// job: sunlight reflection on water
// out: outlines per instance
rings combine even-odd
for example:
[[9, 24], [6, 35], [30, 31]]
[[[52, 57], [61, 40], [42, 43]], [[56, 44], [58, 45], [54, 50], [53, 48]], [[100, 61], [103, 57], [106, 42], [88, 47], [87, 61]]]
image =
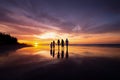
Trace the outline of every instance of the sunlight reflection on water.
[[[68, 52], [71, 58], [72, 57], [88, 57], [92, 56], [97, 57], [112, 57], [115, 58], [113, 57], [118, 58], [120, 57], [120, 48], [105, 47], [93, 47], [79, 46], [69, 46], [68, 51]], [[29, 47], [20, 49], [15, 52], [16, 53], [19, 55], [21, 54], [22, 55], [36, 55], [43, 56], [45, 58], [51, 58], [50, 54], [50, 50], [49, 46], [40, 47], [42, 46], [38, 47]], [[59, 47], [56, 47], [55, 50], [55, 57], [53, 58], [57, 57], [58, 51], [61, 55], [62, 52], [62, 50], [61, 48], [59, 52], [57, 48]], [[64, 54], [66, 54], [66, 47], [64, 47]]]
[[[12, 52], [9, 52], [9, 54], [1, 56], [0, 57], [0, 64], [13, 65], [13, 64], [16, 65], [21, 64], [34, 63], [49, 62], [45, 64], [50, 64], [51, 60], [53, 65], [54, 63], [58, 62], [56, 60], [60, 61], [61, 60], [68, 58], [70, 59], [74, 58], [78, 59], [76, 58], [83, 57], [105, 57], [116, 58], [120, 58], [120, 48], [103, 47], [94, 47], [78, 46], [69, 46], [68, 51], [67, 53], [66, 48], [67, 47], [64, 47], [64, 51], [63, 52], [61, 48], [59, 52], [57, 48], [59, 47], [57, 47], [55, 48], [54, 57], [53, 56], [50, 52], [51, 52], [49, 46], [40, 46], [36, 47], [30, 47], [22, 48]], [[60, 59], [57, 59], [58, 58]]]

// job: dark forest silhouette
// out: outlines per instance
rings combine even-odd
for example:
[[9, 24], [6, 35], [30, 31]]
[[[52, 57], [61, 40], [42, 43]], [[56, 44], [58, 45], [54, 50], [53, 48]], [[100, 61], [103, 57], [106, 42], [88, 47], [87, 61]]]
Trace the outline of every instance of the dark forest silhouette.
[[0, 31], [0, 45], [5, 45], [14, 44], [18, 44], [17, 38], [12, 36], [11, 35], [6, 33], [1, 33]]
[[14, 51], [23, 47], [29, 47], [32, 45], [28, 45], [23, 43], [18, 43], [18, 39], [17, 38], [12, 36], [9, 34], [0, 32], [0, 54], [7, 53], [7, 52]]

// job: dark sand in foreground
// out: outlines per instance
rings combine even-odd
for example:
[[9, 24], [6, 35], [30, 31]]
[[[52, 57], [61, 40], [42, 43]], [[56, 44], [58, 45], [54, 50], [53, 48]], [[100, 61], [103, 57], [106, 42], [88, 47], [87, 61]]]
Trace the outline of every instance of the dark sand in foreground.
[[[43, 59], [43, 57], [42, 56], [38, 56], [40, 57], [33, 55], [35, 56], [25, 56], [19, 60], [16, 60], [12, 63], [7, 64], [3, 65], [0, 66], [0, 80], [66, 80], [70, 79], [75, 80], [105, 80], [107, 79], [118, 80], [118, 79], [120, 76], [120, 59], [118, 58], [100, 57], [72, 57], [60, 59]], [[35, 60], [35, 62], [31, 62], [19, 64], [15, 64], [17, 63], [26, 61], [33, 60]]]

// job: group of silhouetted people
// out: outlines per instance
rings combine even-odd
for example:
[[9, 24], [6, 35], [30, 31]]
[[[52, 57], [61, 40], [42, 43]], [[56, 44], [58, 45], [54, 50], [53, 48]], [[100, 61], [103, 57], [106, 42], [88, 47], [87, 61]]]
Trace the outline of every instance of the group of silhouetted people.
[[[65, 41], [65, 43], [63, 39], [62, 38], [61, 43], [59, 39], [57, 41], [58, 51], [57, 58], [60, 58], [60, 55], [62, 59], [63, 57], [64, 59], [64, 47], [66, 44], [66, 58], [68, 58], [68, 48], [69, 42], [67, 38]], [[56, 45], [55, 41], [52, 41], [50, 44], [50, 53], [54, 58], [55, 54], [55, 45]], [[61, 56], [60, 54], [60, 44], [61, 45]]]
[[[66, 45], [67, 48], [69, 43], [68, 39], [67, 38], [64, 44], [64, 40], [62, 39], [60, 44], [60, 42], [59, 38], [57, 42], [58, 48], [61, 44], [61, 47], [65, 47], [63, 46]], [[54, 41], [50, 43], [50, 48], [55, 48], [56, 43], [54, 42], [56, 41]]]

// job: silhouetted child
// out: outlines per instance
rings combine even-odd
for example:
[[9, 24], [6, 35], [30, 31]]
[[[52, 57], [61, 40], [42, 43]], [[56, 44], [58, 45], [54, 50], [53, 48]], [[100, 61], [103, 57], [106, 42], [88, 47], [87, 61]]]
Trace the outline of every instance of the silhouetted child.
[[51, 41], [50, 45], [51, 50], [52, 49], [53, 43]]
[[55, 48], [55, 41], [53, 41], [53, 48]]

